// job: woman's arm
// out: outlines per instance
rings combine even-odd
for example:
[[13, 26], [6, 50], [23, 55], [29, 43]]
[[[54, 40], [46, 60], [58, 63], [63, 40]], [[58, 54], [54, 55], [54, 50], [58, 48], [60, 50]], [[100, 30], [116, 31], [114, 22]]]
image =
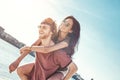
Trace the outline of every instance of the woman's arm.
[[74, 75], [72, 74], [76, 74], [75, 73], [78, 69], [75, 63], [71, 62], [68, 66], [69, 71], [68, 72], [64, 78], [63, 80], [68, 80]]
[[47, 53], [60, 49], [67, 47], [68, 47], [68, 43], [64, 41], [63, 41], [61, 42], [60, 42], [54, 45], [50, 46], [42, 47], [44, 46], [33, 46], [29, 48], [31, 51], [35, 51], [45, 53]]

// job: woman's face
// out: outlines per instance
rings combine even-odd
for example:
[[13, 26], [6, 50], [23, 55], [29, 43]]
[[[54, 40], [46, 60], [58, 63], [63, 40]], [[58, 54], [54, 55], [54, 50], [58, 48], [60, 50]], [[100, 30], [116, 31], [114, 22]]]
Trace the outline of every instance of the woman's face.
[[73, 20], [69, 18], [65, 20], [64, 20], [59, 27], [59, 30], [62, 32], [69, 33], [73, 31], [71, 30], [73, 25]]

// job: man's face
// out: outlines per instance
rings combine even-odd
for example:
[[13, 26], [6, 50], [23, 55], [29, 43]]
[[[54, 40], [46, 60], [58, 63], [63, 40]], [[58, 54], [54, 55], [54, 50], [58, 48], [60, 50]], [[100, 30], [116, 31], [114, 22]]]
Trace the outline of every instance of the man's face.
[[41, 39], [46, 39], [47, 37], [51, 37], [52, 35], [51, 28], [50, 27], [52, 26], [45, 24], [41, 24], [39, 27], [39, 35]]

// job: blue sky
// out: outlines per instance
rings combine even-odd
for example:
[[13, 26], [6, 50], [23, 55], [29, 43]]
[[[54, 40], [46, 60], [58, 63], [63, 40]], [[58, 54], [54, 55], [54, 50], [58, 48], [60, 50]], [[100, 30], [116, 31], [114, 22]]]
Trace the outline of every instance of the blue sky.
[[90, 80], [90, 78], [94, 78], [96, 80], [120, 80], [120, 59], [119, 61], [120, 55], [120, 46], [119, 48], [120, 42], [120, 21], [120, 1], [118, 0], [14, 0], [8, 1], [10, 0], [3, 0], [5, 1], [0, 1], [0, 8], [1, 12], [0, 17], [0, 25], [5, 28], [5, 31], [9, 33], [15, 37], [19, 40], [29, 45], [36, 39], [38, 35], [37, 30], [37, 26], [39, 25], [40, 21], [47, 17], [51, 17], [56, 20], [58, 24], [58, 26], [63, 19], [63, 18], [69, 15], [72, 15], [78, 19], [81, 25], [81, 36], [80, 40], [79, 49], [74, 56], [73, 60], [74, 60], [78, 67], [79, 68], [78, 73], [86, 80]]

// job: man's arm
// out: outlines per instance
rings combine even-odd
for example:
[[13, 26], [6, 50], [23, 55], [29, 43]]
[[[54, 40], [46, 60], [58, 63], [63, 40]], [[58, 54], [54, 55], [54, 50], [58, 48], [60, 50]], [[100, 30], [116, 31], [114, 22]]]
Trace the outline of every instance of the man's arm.
[[68, 66], [68, 70], [69, 69], [67, 74], [66, 75], [63, 80], [69, 80], [77, 70], [78, 69], [75, 63], [71, 62]]
[[19, 64], [22, 60], [30, 51], [23, 51], [25, 52], [21, 54], [14, 62], [9, 65], [9, 71], [11, 74], [11, 72], [15, 71]]
[[[9, 71], [10, 73], [14, 71], [15, 71], [19, 64], [25, 56], [31, 52], [31, 50], [26, 50], [25, 52], [24, 48], [24, 47], [20, 49], [20, 51], [21, 55], [12, 63], [9, 65]], [[39, 38], [35, 43], [32, 44], [32, 46], [35, 45], [39, 45], [41, 41], [40, 40]]]

